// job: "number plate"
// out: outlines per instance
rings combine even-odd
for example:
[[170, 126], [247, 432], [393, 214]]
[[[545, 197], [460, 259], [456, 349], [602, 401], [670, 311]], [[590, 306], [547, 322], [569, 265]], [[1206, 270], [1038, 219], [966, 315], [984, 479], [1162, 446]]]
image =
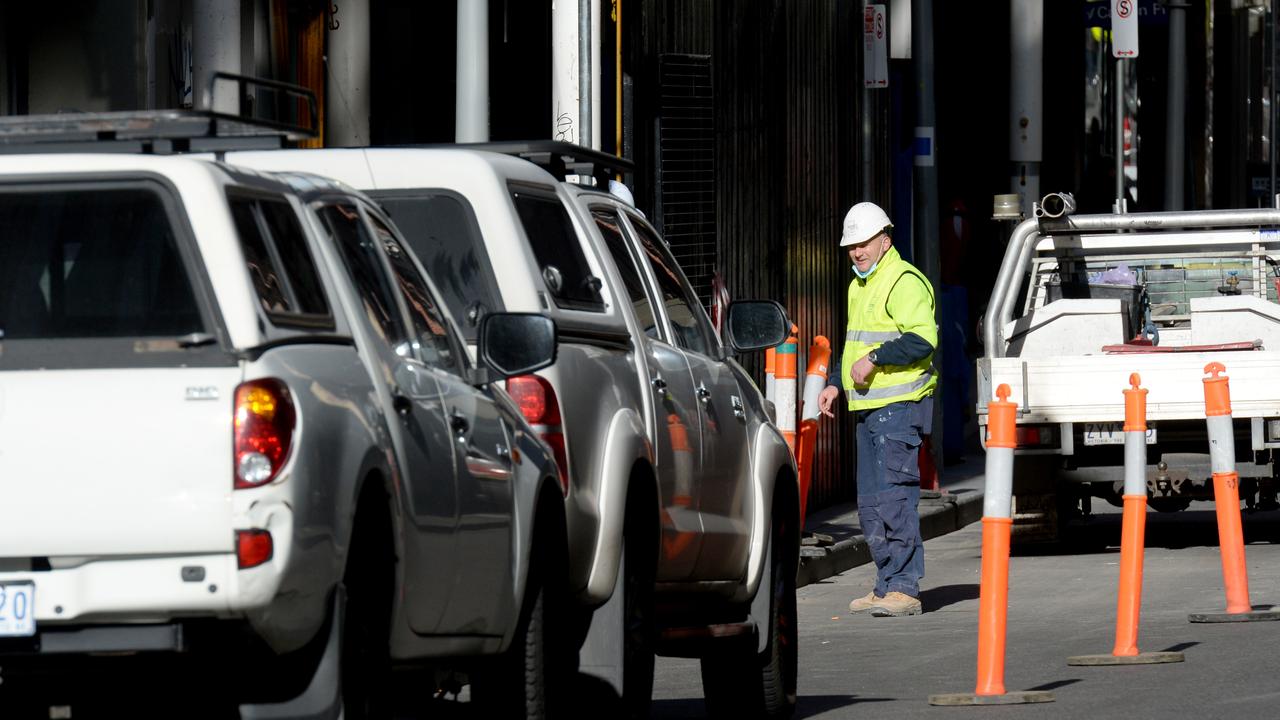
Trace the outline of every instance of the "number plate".
[[36, 631], [34, 601], [34, 583], [16, 583], [14, 584], [0, 584], [0, 637], [33, 636]]
[[[1111, 423], [1085, 423], [1083, 440], [1085, 446], [1108, 445], [1121, 445], [1125, 443], [1125, 434], [1123, 430], [1123, 423], [1115, 422]], [[1148, 445], [1156, 443], [1156, 428], [1148, 427], [1145, 440]]]

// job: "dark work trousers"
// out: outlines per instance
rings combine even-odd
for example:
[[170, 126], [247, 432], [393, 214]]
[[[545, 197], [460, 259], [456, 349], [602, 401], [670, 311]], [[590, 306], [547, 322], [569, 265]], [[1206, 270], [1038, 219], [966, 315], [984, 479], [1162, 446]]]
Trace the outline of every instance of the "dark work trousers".
[[877, 568], [877, 579], [874, 591], [878, 597], [895, 591], [919, 598], [919, 580], [924, 576], [924, 557], [917, 507], [920, 495], [918, 457], [922, 435], [928, 433], [932, 422], [932, 397], [920, 401], [896, 402], [880, 408], [856, 412], [857, 470], [857, 499], [861, 527]]

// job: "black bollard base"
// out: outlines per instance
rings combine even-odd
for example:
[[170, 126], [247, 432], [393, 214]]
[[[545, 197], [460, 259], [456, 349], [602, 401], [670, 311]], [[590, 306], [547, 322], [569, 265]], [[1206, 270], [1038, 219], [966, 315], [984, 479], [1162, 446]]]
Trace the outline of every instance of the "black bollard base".
[[972, 693], [962, 693], [930, 695], [928, 701], [930, 705], [945, 706], [1004, 705], [1053, 702], [1055, 698], [1052, 692], [1044, 691], [1013, 691], [998, 695], [979, 695]]
[[1192, 613], [1188, 615], [1188, 621], [1194, 623], [1215, 623], [1248, 622], [1280, 621], [1280, 611], [1273, 606], [1267, 605], [1265, 606], [1254, 606], [1253, 611], [1233, 613], [1224, 612], [1202, 613]]
[[1145, 652], [1130, 656], [1119, 656], [1108, 654], [1073, 656], [1067, 659], [1067, 665], [1072, 666], [1111, 666], [1149, 664], [1174, 663], [1186, 661], [1182, 652]]

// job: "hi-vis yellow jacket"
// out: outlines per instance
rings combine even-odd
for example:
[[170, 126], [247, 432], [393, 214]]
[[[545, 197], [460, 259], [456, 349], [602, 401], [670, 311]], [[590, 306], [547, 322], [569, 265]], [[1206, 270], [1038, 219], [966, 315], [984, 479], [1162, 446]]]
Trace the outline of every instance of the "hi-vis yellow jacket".
[[[936, 349], [938, 341], [933, 288], [921, 272], [901, 258], [895, 247], [890, 247], [866, 280], [854, 278], [848, 290], [848, 327], [840, 368], [849, 410], [866, 410], [882, 407], [894, 402], [919, 400], [932, 394], [937, 384], [937, 376], [932, 367], [932, 355], [905, 366], [878, 365], [870, 377], [869, 385], [855, 386], [849, 372], [853, 365], [870, 351], [909, 332], [918, 335]], [[919, 278], [919, 282], [904, 282], [895, 290], [902, 278], [909, 274]]]

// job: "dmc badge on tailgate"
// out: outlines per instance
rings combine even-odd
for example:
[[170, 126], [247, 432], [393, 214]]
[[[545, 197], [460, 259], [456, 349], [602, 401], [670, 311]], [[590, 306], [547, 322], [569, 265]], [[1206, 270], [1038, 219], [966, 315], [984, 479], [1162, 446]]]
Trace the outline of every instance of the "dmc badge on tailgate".
[[215, 400], [219, 399], [219, 392], [217, 386], [188, 386], [185, 391], [185, 400], [192, 401]]

